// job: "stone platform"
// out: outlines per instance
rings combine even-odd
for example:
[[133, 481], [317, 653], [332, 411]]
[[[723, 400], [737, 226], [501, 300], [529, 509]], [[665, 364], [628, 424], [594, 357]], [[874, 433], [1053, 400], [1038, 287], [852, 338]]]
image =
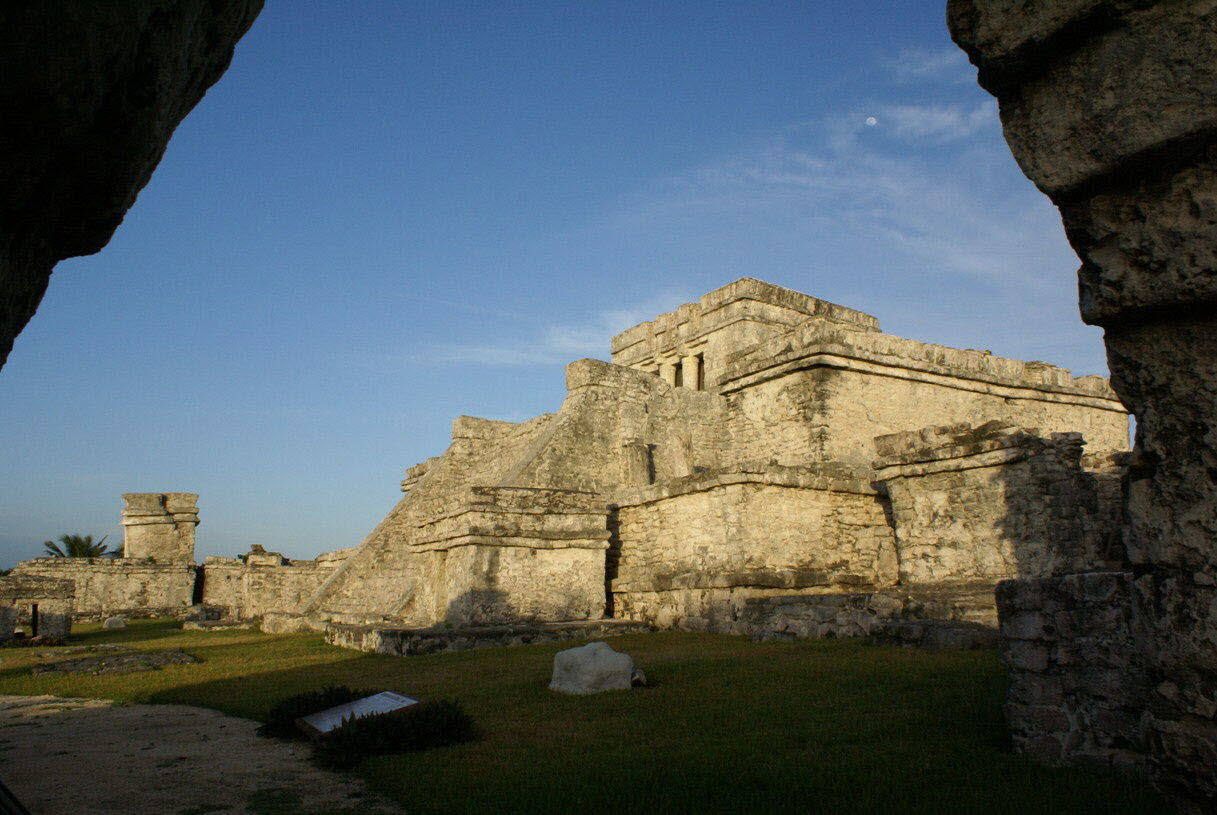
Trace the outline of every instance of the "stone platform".
[[405, 656], [465, 650], [476, 648], [522, 645], [548, 641], [598, 639], [625, 634], [649, 632], [655, 630], [649, 624], [619, 620], [582, 621], [457, 628], [392, 628], [368, 625], [330, 624], [325, 627], [326, 643], [365, 652]]

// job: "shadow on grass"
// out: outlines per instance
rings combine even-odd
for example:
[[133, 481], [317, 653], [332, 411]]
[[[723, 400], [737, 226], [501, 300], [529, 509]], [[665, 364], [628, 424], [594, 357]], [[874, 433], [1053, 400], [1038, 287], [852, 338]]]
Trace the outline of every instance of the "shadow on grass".
[[103, 629], [100, 623], [75, 623], [67, 645], [130, 644], [182, 633], [180, 621], [165, 619], [154, 619], [150, 620], [130, 620], [125, 629]]
[[207, 662], [136, 674], [109, 676], [32, 677], [20, 668], [0, 673], [0, 692], [88, 696], [204, 706], [260, 721], [284, 697], [334, 684], [397, 691], [425, 699], [455, 698], [467, 709], [484, 736], [476, 743], [369, 760], [356, 768], [374, 787], [419, 812], [527, 811], [532, 812], [808, 810], [842, 812], [1130, 813], [1162, 810], [1162, 804], [1142, 783], [1110, 774], [1043, 768], [1003, 749], [1005, 729], [1000, 708], [1006, 678], [993, 652], [919, 651], [847, 641], [757, 643], [730, 636], [671, 632], [617, 637], [613, 648], [629, 653], [655, 683], [650, 689], [571, 697], [547, 691], [554, 653], [578, 643], [550, 643], [403, 658], [358, 653], [330, 647], [317, 634], [265, 635], [255, 632], [185, 632], [152, 625], [134, 633], [141, 647], [180, 647]]
[[[553, 653], [573, 643], [555, 643], [404, 658], [336, 651], [306, 634], [211, 646], [214, 668], [227, 672], [204, 681], [176, 681], [144, 695], [149, 701], [199, 705], [259, 720], [283, 697], [333, 684], [398, 691], [425, 699], [456, 698], [465, 706], [485, 736], [477, 743], [367, 761], [356, 770], [377, 789], [420, 812], [511, 811], [730, 811], [746, 809], [851, 812], [1014, 812], [1129, 813], [1161, 810], [1161, 801], [1141, 782], [1107, 773], [1041, 768], [1006, 750], [1000, 706], [1005, 678], [992, 653], [919, 651], [847, 642], [758, 643], [715, 635], [664, 633], [620, 638], [613, 646], [632, 655], [656, 685], [644, 693], [621, 691], [579, 698], [547, 691]], [[278, 654], [302, 663], [251, 673]]]

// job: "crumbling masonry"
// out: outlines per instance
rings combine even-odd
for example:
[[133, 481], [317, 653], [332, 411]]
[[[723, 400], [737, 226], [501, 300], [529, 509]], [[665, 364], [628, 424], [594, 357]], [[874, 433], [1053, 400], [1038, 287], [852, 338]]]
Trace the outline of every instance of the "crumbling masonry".
[[1050, 761], [1088, 761], [1147, 768], [1184, 809], [1217, 812], [1217, 4], [1209, 0], [1062, 0], [1050, 3], [1013, 3], [1008, 0], [949, 0], [951, 34], [979, 68], [979, 83], [998, 98], [1006, 138], [1024, 173], [1060, 207], [1066, 235], [1080, 257], [1079, 282], [1082, 319], [1104, 328], [1113, 387], [1137, 417], [1137, 440], [1130, 464], [1122, 532], [1123, 568], [1006, 584], [999, 588], [1005, 655], [1014, 675], [1008, 713], [1019, 747]]

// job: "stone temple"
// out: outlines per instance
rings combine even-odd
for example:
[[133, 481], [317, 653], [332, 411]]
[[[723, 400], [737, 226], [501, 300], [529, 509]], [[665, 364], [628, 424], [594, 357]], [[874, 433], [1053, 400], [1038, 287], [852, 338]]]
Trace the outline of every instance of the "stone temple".
[[1121, 456], [1128, 443], [1128, 414], [1102, 377], [1074, 377], [1060, 368], [884, 335], [871, 315], [746, 277], [613, 337], [610, 363], [586, 358], [566, 366], [567, 397], [557, 412], [519, 422], [457, 417], [448, 450], [406, 470], [400, 501], [358, 547], [298, 563], [265, 551], [193, 565], [193, 494], [127, 495], [125, 557], [103, 564], [27, 561], [17, 571], [76, 579], [77, 613], [182, 609], [199, 601], [237, 619], [260, 618], [267, 630], [326, 629], [337, 643], [385, 649], [383, 631], [608, 620], [769, 636], [817, 636], [890, 632], [916, 640], [935, 622], [994, 625], [993, 585], [1002, 579], [1102, 566], [1115, 557]]

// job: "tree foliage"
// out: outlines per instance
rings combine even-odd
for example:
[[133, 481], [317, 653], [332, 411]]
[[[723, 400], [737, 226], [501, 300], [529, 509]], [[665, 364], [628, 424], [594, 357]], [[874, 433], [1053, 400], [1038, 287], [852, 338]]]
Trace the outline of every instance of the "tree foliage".
[[101, 557], [116, 557], [119, 553], [115, 551], [110, 551], [104, 542], [108, 536], [104, 536], [98, 541], [94, 543], [92, 535], [73, 535], [65, 534], [58, 537], [58, 542], [44, 541], [45, 554], [54, 557], [80, 557], [84, 558]]

